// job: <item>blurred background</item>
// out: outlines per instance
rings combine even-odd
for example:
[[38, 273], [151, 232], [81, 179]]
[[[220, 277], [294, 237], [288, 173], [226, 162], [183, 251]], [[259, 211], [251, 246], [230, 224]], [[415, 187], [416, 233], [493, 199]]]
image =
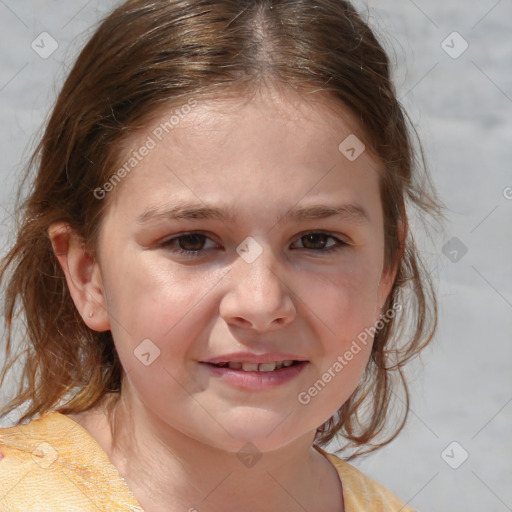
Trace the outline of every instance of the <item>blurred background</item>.
[[[492, 512], [512, 511], [512, 70], [512, 0], [484, 0], [472, 3], [449, 0], [362, 0], [355, 3], [391, 53], [398, 93], [421, 137], [433, 179], [447, 208], [448, 221], [445, 232], [436, 231], [431, 238], [418, 234], [439, 295], [440, 320], [438, 331], [431, 345], [409, 369], [413, 399], [409, 422], [399, 438], [376, 453], [355, 461], [355, 465], [393, 491], [415, 509], [425, 512], [466, 512], [470, 510]], [[19, 175], [42, 131], [43, 124], [73, 60], [93, 32], [95, 24], [117, 3], [110, 0], [0, 0], [0, 205], [2, 250], [13, 242], [13, 207]], [[11, 391], [6, 384], [0, 392], [0, 402], [4, 403]], [[1, 426], [9, 426], [16, 418], [6, 418]]]

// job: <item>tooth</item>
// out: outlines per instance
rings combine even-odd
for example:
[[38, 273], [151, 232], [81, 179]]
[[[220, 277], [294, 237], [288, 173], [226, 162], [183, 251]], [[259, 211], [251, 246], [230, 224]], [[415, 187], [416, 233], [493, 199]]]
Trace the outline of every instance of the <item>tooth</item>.
[[276, 362], [273, 362], [269, 363], [259, 364], [258, 369], [260, 371], [266, 372], [273, 371], [276, 369]]
[[277, 362], [276, 365], [276, 370], [283, 368], [283, 362]]
[[293, 365], [294, 360], [293, 362], [293, 360], [286, 360], [288, 361], [283, 361], [283, 363], [282, 363], [284, 367], [288, 367], [292, 365]]
[[242, 368], [242, 363], [240, 362], [230, 362], [228, 365], [230, 369], [239, 370], [243, 369]]
[[254, 363], [242, 363], [242, 367], [243, 371], [257, 371], [258, 369], [258, 364]]

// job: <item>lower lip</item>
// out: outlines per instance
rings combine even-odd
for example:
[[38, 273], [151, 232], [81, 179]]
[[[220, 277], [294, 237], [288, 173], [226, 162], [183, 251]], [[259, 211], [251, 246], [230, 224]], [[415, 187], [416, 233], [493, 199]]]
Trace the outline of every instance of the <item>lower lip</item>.
[[269, 372], [236, 370], [225, 367], [219, 367], [206, 363], [202, 363], [213, 376], [229, 384], [240, 388], [254, 390], [263, 390], [279, 386], [288, 382], [297, 376], [304, 370], [309, 362], [305, 361], [292, 366], [283, 368]]

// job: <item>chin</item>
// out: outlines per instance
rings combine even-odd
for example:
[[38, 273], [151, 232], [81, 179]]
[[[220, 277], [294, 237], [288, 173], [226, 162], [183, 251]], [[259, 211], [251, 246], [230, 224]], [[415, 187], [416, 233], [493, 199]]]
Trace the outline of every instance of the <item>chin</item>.
[[[223, 419], [222, 424], [226, 426], [221, 435], [209, 440], [208, 443], [218, 449], [229, 452], [236, 453], [248, 449], [263, 453], [277, 450], [284, 447], [298, 438], [311, 433], [311, 440], [313, 440], [316, 429], [306, 427], [302, 428], [296, 421], [289, 421], [283, 414], [275, 415], [265, 411], [252, 412], [246, 411], [231, 417], [228, 421]], [[215, 433], [219, 433], [217, 428]]]

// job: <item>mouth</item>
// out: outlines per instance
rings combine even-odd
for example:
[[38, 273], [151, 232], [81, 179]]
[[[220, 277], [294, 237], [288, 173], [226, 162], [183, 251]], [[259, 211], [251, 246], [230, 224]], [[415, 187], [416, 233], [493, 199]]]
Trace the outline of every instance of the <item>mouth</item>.
[[298, 365], [305, 361], [291, 360], [286, 360], [282, 361], [276, 361], [263, 363], [259, 363], [236, 361], [230, 361], [214, 363], [206, 363], [218, 368], [227, 368], [233, 370], [247, 372], [272, 372]]
[[202, 362], [201, 366], [207, 370], [210, 376], [230, 386], [249, 391], [265, 390], [286, 384], [299, 376], [308, 366], [309, 361], [300, 359], [292, 354], [274, 354], [258, 355], [245, 353], [245, 354], [233, 354], [222, 356]]

